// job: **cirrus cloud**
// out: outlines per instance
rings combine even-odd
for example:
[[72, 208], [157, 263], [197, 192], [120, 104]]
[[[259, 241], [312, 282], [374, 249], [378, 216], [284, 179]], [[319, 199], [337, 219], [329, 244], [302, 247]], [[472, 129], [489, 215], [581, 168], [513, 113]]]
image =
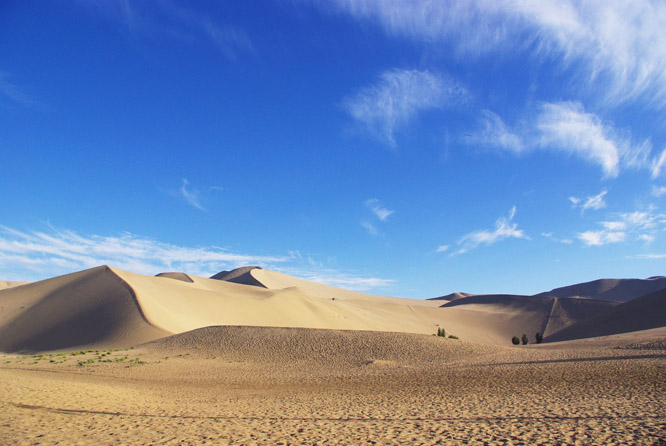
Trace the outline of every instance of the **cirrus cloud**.
[[375, 84], [363, 88], [343, 100], [342, 106], [349, 114], [371, 137], [392, 147], [396, 147], [395, 132], [404, 127], [416, 117], [421, 112], [463, 102], [467, 95], [466, 89], [447, 76], [426, 71], [399, 69], [394, 69], [383, 72]]

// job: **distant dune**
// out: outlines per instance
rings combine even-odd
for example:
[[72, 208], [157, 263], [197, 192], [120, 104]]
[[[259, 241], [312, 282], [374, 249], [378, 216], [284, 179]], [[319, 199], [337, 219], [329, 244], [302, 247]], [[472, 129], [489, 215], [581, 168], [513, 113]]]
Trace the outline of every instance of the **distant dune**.
[[[0, 291], [0, 351], [34, 351], [98, 347], [125, 347], [212, 326], [242, 326], [435, 334], [439, 328], [466, 341], [492, 345], [510, 345], [511, 337], [527, 334], [532, 343], [536, 332], [544, 334], [548, 340], [569, 339], [650, 328], [664, 325], [659, 299], [645, 297], [625, 305], [601, 300], [534, 296], [453, 294], [450, 299], [421, 300], [373, 295], [341, 289], [296, 278], [285, 274], [256, 267], [247, 267], [219, 273], [209, 279], [180, 272], [162, 273], [152, 277], [103, 266], [88, 270]], [[618, 321], [630, 313], [633, 326]]]
[[666, 289], [666, 277], [660, 276], [646, 279], [602, 279], [554, 289], [550, 291], [538, 294], [537, 296], [567, 297], [596, 299], [619, 302], [626, 302], [639, 297], [659, 290]]
[[0, 280], [0, 290], [1, 290], [18, 286], [24, 285], [30, 283], [26, 281], [4, 281]]
[[[619, 304], [602, 300], [559, 298], [540, 296], [500, 295], [473, 295], [464, 298], [460, 298], [442, 305], [442, 308], [453, 308], [458, 307], [497, 312], [513, 312], [524, 315], [532, 323], [532, 330], [524, 331], [531, 338], [537, 331], [545, 336], [558, 332], [568, 326], [589, 319]], [[520, 330], [528, 324], [524, 322], [515, 321], [516, 335], [521, 336]], [[536, 323], [540, 327], [535, 330], [533, 327]]]
[[666, 326], [666, 290], [660, 290], [616, 306], [588, 320], [579, 322], [549, 336], [545, 341], [559, 341], [597, 337], [644, 330]]
[[193, 281], [191, 277], [187, 274], [180, 272], [163, 272], [165, 273], [160, 273], [155, 276], [156, 277], [171, 278], [169, 279], [179, 280], [185, 282], [192, 283]]
[[261, 268], [257, 266], [248, 266], [246, 267], [242, 267], [229, 271], [223, 271], [211, 276], [211, 279], [221, 280], [240, 284], [263, 287], [266, 287], [252, 276], [252, 270], [261, 270]]
[[437, 297], [433, 298], [429, 298], [428, 300], [443, 300], [452, 301], [466, 297], [473, 296], [473, 294], [468, 293], [464, 293], [456, 292], [455, 293], [451, 293], [447, 295]]

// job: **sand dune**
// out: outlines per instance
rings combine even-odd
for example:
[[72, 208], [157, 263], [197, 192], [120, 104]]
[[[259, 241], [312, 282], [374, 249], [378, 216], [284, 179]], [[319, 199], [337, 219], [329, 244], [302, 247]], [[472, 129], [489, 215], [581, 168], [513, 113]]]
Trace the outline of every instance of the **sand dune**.
[[0, 350], [5, 351], [27, 350], [36, 351], [63, 349], [84, 346], [128, 346], [165, 336], [169, 333], [150, 325], [144, 318], [131, 288], [108, 267], [103, 266], [2, 291], [0, 295]]
[[169, 279], [179, 280], [185, 282], [192, 283], [193, 281], [191, 277], [187, 274], [182, 272], [163, 272], [165, 273], [160, 273], [155, 276], [156, 277], [171, 278]]
[[[537, 331], [554, 340], [553, 335], [573, 325], [585, 326], [583, 322], [604, 313], [617, 303], [596, 300], [502, 295], [461, 295], [455, 300], [419, 300], [373, 295], [341, 289], [296, 278], [282, 273], [254, 267], [222, 272], [209, 279], [178, 272], [161, 273], [154, 277], [137, 274], [108, 267], [99, 267], [77, 273], [0, 291], [0, 351], [67, 349], [85, 346], [121, 347], [212, 326], [248, 326], [371, 331], [434, 334], [440, 327], [466, 341], [496, 345], [510, 345], [510, 338], [526, 333], [533, 343]], [[655, 327], [649, 316], [637, 317], [634, 330]], [[634, 308], [637, 313], [655, 311], [648, 305]]]
[[587, 298], [620, 302], [626, 302], [639, 297], [659, 290], [666, 289], [666, 277], [660, 276], [646, 279], [602, 279], [558, 288], [536, 295], [540, 296]]
[[473, 294], [469, 293], [454, 292], [447, 295], [437, 297], [433, 298], [429, 298], [428, 300], [441, 300], [452, 301], [466, 297], [473, 296]]
[[18, 286], [24, 285], [30, 283], [26, 281], [6, 281], [0, 280], [0, 290], [1, 290]]
[[309, 366], [317, 364], [333, 369], [378, 364], [424, 364], [441, 365], [441, 361], [452, 361], [458, 358], [497, 352], [497, 348], [411, 333], [399, 333], [347, 330], [332, 330], [274, 327], [220, 326], [199, 329], [153, 341], [144, 345], [149, 351], [163, 353], [187, 352], [197, 357], [208, 357], [212, 355], [223, 361], [264, 364], [308, 362]]
[[248, 266], [246, 267], [242, 267], [229, 271], [223, 271], [211, 276], [211, 279], [221, 280], [236, 283], [254, 286], [264, 287], [264, 285], [255, 279], [251, 273], [254, 269], [261, 269], [260, 267], [254, 266]]
[[[473, 295], [442, 304], [442, 308], [453, 308], [460, 307], [498, 313], [503, 312], [514, 312], [530, 319], [530, 329], [526, 333], [530, 336], [537, 332], [545, 336], [559, 331], [570, 325], [583, 321], [602, 313], [618, 304], [614, 302], [587, 299], [560, 298], [540, 296], [502, 295]], [[535, 323], [540, 327], [533, 331]], [[516, 330], [520, 330], [521, 326], [516, 324]]]
[[614, 307], [586, 321], [579, 322], [549, 336], [545, 341], [560, 341], [604, 336], [662, 327], [666, 327], [666, 290], [660, 290]]

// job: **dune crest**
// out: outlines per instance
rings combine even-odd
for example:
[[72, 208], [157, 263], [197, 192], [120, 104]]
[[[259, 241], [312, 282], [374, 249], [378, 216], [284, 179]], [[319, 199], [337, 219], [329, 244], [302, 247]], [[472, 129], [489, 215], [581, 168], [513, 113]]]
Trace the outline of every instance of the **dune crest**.
[[659, 290], [666, 289], [666, 277], [660, 276], [656, 276], [646, 279], [601, 279], [563, 287], [556, 288], [550, 291], [538, 294], [537, 296], [544, 296], [582, 298], [604, 300], [618, 302], [627, 302], [631, 300]]

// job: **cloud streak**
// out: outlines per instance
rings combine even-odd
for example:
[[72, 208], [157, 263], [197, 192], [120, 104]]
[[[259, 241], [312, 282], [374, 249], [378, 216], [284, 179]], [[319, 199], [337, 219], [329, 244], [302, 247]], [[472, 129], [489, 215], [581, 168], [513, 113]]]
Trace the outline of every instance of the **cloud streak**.
[[195, 208], [203, 211], [207, 210], [201, 204], [200, 192], [198, 190], [190, 188], [190, 185], [188, 179], [182, 179], [182, 183], [179, 192], [179, 196], [184, 199], [186, 203]]
[[450, 254], [451, 257], [465, 253], [475, 249], [481, 246], [489, 246], [507, 238], [528, 239], [523, 230], [519, 229], [517, 224], [513, 222], [516, 212], [515, 205], [510, 211], [508, 217], [502, 217], [497, 220], [495, 224], [495, 228], [491, 230], [486, 229], [474, 231], [462, 237], [457, 244], [459, 248]]
[[388, 210], [379, 199], [370, 199], [365, 202], [365, 206], [369, 208], [372, 212], [379, 220], [384, 221], [395, 211], [391, 210]]
[[343, 100], [342, 105], [347, 112], [371, 137], [391, 147], [396, 147], [395, 133], [409, 124], [421, 112], [463, 102], [467, 94], [466, 89], [447, 76], [432, 73], [428, 71], [394, 69], [382, 73], [376, 83], [365, 87]]
[[14, 104], [28, 108], [40, 105], [35, 100], [25, 93], [25, 89], [10, 80], [12, 78], [6, 73], [0, 71], [0, 96], [5, 98]]
[[598, 195], [590, 196], [589, 195], [585, 201], [581, 199], [576, 197], [569, 197], [569, 199], [572, 203], [574, 208], [580, 207], [583, 213], [586, 209], [599, 210], [607, 206], [604, 200], [605, 195], [607, 194], [607, 190], [603, 189]]
[[616, 128], [603, 122], [596, 114], [586, 112], [581, 102], [541, 103], [535, 117], [524, 122], [519, 130], [513, 130], [497, 115], [489, 111], [481, 112], [481, 130], [478, 136], [468, 141], [509, 151], [515, 154], [521, 154], [538, 150], [546, 150], [576, 157], [601, 168], [605, 177], [617, 177], [622, 169], [647, 169], [653, 178], [661, 174], [662, 168], [666, 161], [666, 151], [656, 158], [651, 155], [652, 147], [649, 139], [639, 144], [634, 144]]
[[666, 225], [666, 214], [656, 213], [655, 208], [651, 208], [646, 211], [639, 211], [618, 214], [612, 219], [599, 222], [602, 229], [590, 230], [576, 234], [576, 236], [585, 246], [603, 246], [605, 245], [624, 242], [632, 238], [639, 241], [650, 243], [655, 240], [658, 230]]
[[[132, 35], [139, 35], [163, 38], [174, 38], [189, 42], [208, 41], [215, 45], [224, 56], [233, 60], [237, 59], [238, 54], [254, 52], [254, 47], [248, 34], [241, 28], [220, 22], [213, 14], [209, 14], [191, 6], [183, 6], [185, 3], [168, 0], [159, 0], [145, 4], [122, 0], [115, 2], [102, 2], [95, 5], [94, 11], [108, 19], [122, 23]], [[79, 1], [82, 7], [92, 9], [88, 2]]]
[[379, 24], [388, 34], [434, 45], [451, 43], [460, 56], [481, 58], [492, 52], [534, 52], [549, 60], [557, 60], [562, 68], [573, 71], [610, 104], [643, 100], [649, 106], [663, 108], [666, 104], [666, 38], [662, 27], [666, 20], [666, 3], [657, 0], [615, 1], [610, 2], [566, 0], [555, 2], [536, 2], [524, 0], [482, 0], [471, 2], [456, 0], [334, 0], [324, 3], [361, 21]]
[[371, 277], [335, 269], [303, 259], [297, 252], [281, 256], [260, 255], [236, 253], [219, 247], [186, 247], [162, 242], [128, 233], [111, 236], [92, 235], [84, 236], [73, 231], [51, 228], [47, 231], [21, 231], [0, 225], [0, 268], [18, 280], [38, 280], [105, 264], [140, 274], [151, 275], [167, 271], [180, 271], [203, 277], [208, 277], [220, 271], [253, 264], [294, 275], [304, 279], [360, 291], [390, 286], [394, 280]]

